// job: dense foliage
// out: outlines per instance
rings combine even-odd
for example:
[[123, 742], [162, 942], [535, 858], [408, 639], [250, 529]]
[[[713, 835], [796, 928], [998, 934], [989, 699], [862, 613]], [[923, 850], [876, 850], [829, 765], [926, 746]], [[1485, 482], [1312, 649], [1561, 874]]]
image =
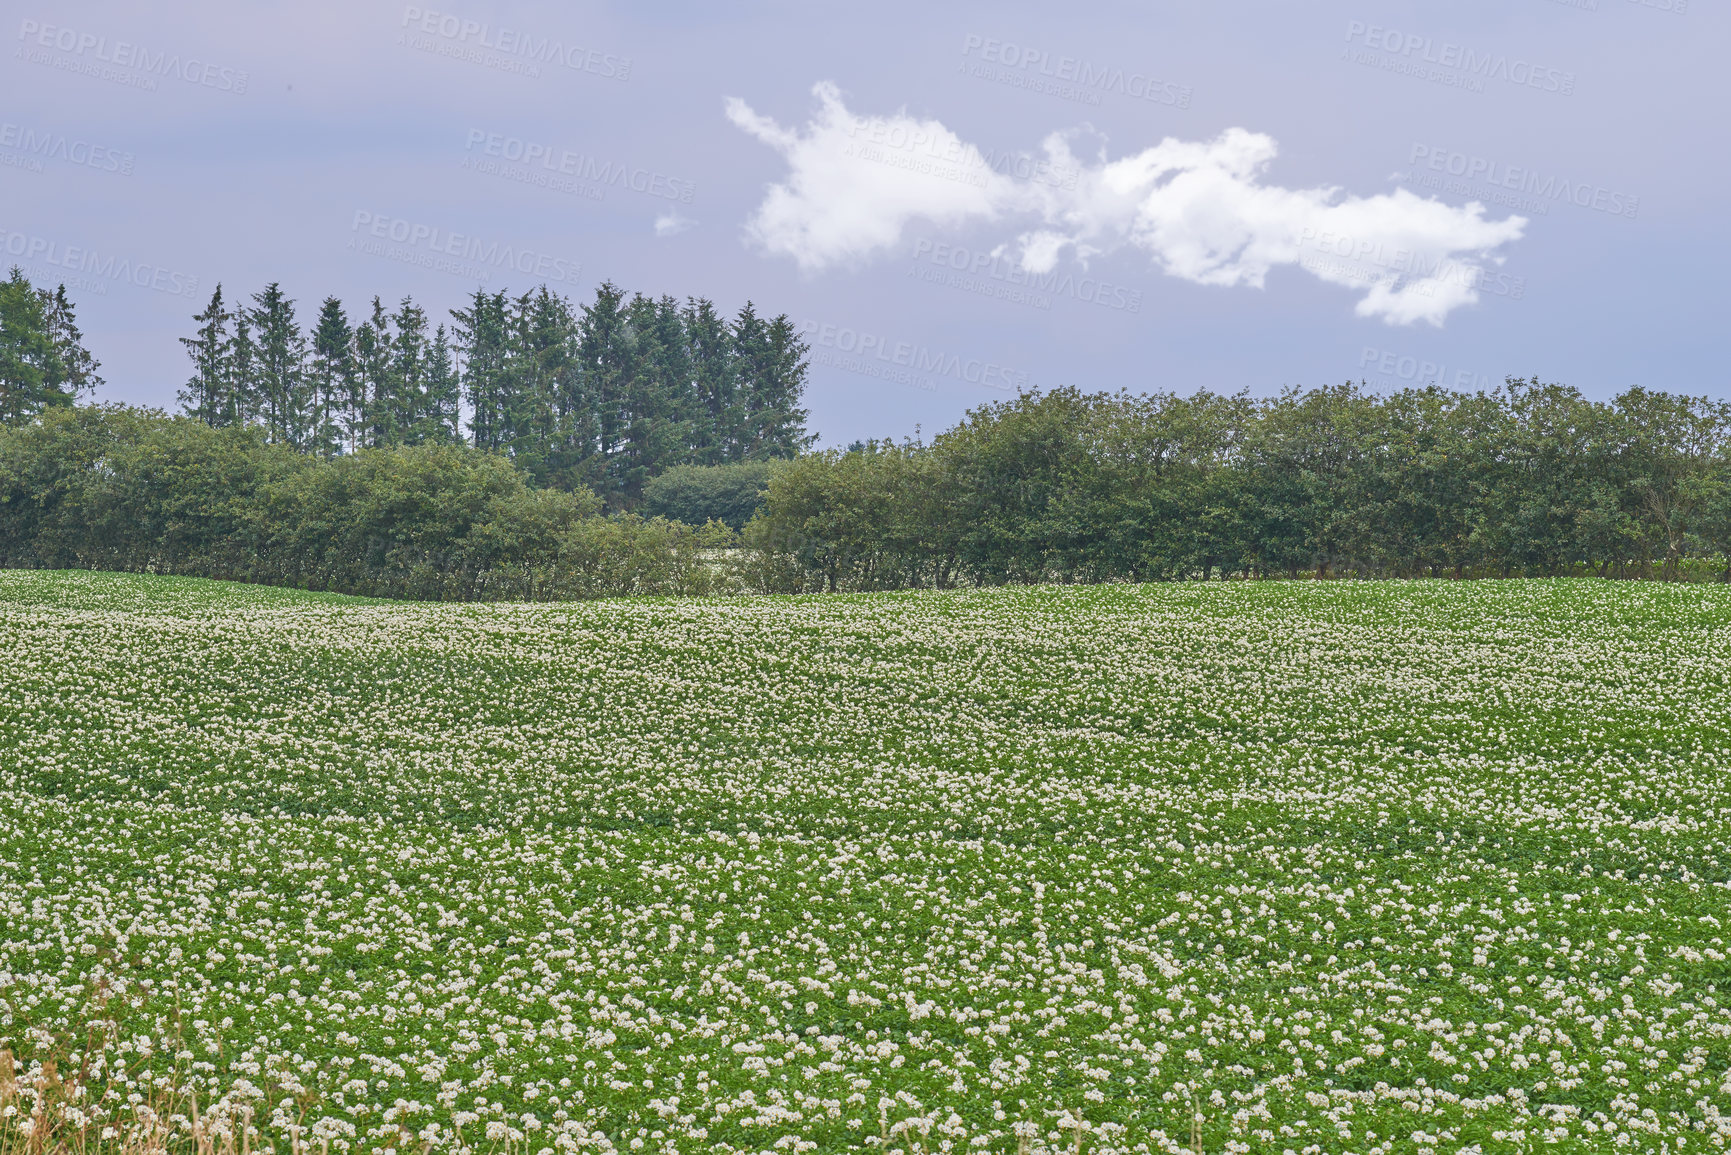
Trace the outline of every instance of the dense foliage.
[[0, 430], [0, 564], [25, 567], [96, 568], [208, 576], [379, 596], [458, 600], [536, 600], [650, 593], [707, 594], [722, 576], [704, 557], [711, 546], [732, 544], [726, 527], [697, 528], [628, 514], [603, 518], [600, 501], [590, 492], [534, 489], [506, 457], [453, 444], [371, 449], [325, 459], [294, 452], [252, 424], [222, 427], [120, 407], [58, 409], [27, 426]]
[[808, 455], [775, 474], [747, 541], [775, 556], [787, 589], [867, 589], [1047, 581], [1149, 580], [1215, 576], [1553, 574], [1587, 571], [1607, 576], [1684, 576], [1693, 557], [1731, 572], [1731, 404], [1634, 388], [1609, 403], [1591, 402], [1571, 387], [1513, 380], [1494, 394], [1415, 389], [1380, 397], [1353, 386], [1291, 391], [1267, 402], [1239, 396], [1091, 395], [1066, 388], [981, 408], [929, 445], [876, 443], [854, 452]]
[[1350, 383], [1256, 400], [1247, 395], [1091, 394], [1066, 387], [980, 408], [929, 444], [872, 442], [814, 455], [804, 430], [805, 346], [785, 316], [766, 321], [748, 303], [730, 323], [706, 300], [649, 299], [604, 283], [581, 308], [543, 288], [517, 297], [478, 291], [448, 332], [409, 300], [352, 325], [339, 299], [326, 298], [309, 333], [276, 283], [231, 311], [218, 288], [186, 345], [195, 365], [180, 423], [143, 411], [71, 409], [75, 396], [99, 382], [64, 292], [34, 289], [17, 270], [0, 287], [0, 563], [197, 574], [364, 594], [469, 600], [581, 597], [604, 592], [828, 591], [1237, 577], [1566, 575], [1731, 579], [1731, 403], [1635, 388], [1602, 403], [1566, 386], [1514, 379], [1490, 394], [1418, 387], [1380, 397]]
[[776, 462], [758, 461], [726, 465], [704, 466], [689, 465], [676, 467], [651, 479], [643, 488], [643, 513], [695, 525], [718, 521], [736, 530], [742, 530], [761, 507], [770, 476], [778, 466]]
[[1201, 1112], [1201, 1150], [1419, 1155], [1719, 1151], [1731, 1140], [1731, 973], [1725, 924], [1731, 901], [1731, 595], [1724, 587], [1573, 581], [1187, 584], [560, 606], [403, 606], [157, 577], [0, 573], [0, 1024], [20, 1081], [0, 1126], [8, 1151], [156, 1150], [152, 1108], [184, 1151], [252, 1150], [607, 1152], [1179, 1152]]
[[[275, 282], [235, 309], [225, 304], [220, 284], [185, 344], [196, 370], [181, 395], [184, 412], [211, 426], [258, 425], [271, 442], [323, 457], [368, 448], [461, 442], [506, 454], [540, 486], [592, 489], [612, 508], [635, 503], [647, 479], [677, 464], [714, 464], [791, 457], [809, 445], [800, 404], [806, 376], [805, 346], [786, 317], [762, 318], [749, 302], [730, 323], [708, 300], [653, 299], [604, 283], [581, 308], [544, 287], [515, 297], [477, 290], [466, 308], [454, 310], [450, 332], [407, 298], [392, 312], [375, 297], [370, 315], [353, 325], [339, 298], [325, 298], [309, 331], [301, 332], [293, 303]], [[458, 414], [467, 405], [467, 432]]]
[[84, 346], [73, 307], [63, 285], [52, 291], [32, 286], [21, 270], [14, 266], [6, 280], [0, 282], [0, 424], [16, 424], [32, 419], [47, 409], [71, 405], [79, 395], [103, 383], [96, 371], [100, 365]]
[[1726, 577], [1731, 554], [1731, 406], [1634, 388], [1606, 405], [1560, 386], [1515, 381], [1494, 395], [1417, 390], [1380, 398], [1350, 386], [1289, 393], [1266, 403], [1240, 397], [1100, 396], [1062, 389], [980, 409], [929, 445], [879, 443], [791, 460], [673, 467], [646, 482], [628, 514], [602, 517], [606, 505], [591, 490], [537, 488], [521, 460], [451, 442], [321, 456], [297, 452], [253, 422], [220, 427], [118, 407], [57, 408], [24, 425], [0, 430], [0, 564], [197, 574], [370, 595], [462, 600], [547, 599], [614, 593], [846, 590], [1217, 577], [1560, 575]]

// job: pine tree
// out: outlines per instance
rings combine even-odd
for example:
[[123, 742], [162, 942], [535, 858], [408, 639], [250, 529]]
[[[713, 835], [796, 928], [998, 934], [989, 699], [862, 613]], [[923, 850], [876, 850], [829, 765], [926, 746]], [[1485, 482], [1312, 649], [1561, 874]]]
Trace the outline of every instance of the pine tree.
[[221, 286], [219, 282], [206, 308], [192, 318], [199, 326], [193, 338], [179, 338], [195, 365], [194, 374], [180, 391], [178, 398], [185, 414], [213, 427], [232, 422], [235, 413], [231, 400], [232, 379], [229, 364], [231, 348], [228, 324], [233, 318], [224, 306]]
[[755, 423], [756, 414], [761, 407], [757, 394], [762, 366], [767, 360], [767, 324], [757, 314], [753, 303], [748, 300], [733, 322], [731, 355], [736, 381], [736, 402], [739, 412], [737, 452], [740, 460], [757, 460], [756, 451], [759, 438]]
[[807, 346], [784, 314], [768, 322], [758, 316], [751, 302], [746, 302], [734, 324], [734, 352], [744, 413], [741, 450], [744, 460], [768, 460], [794, 457], [814, 441], [803, 432], [808, 412], [799, 406], [808, 374]]
[[371, 316], [356, 327], [355, 346], [358, 374], [361, 384], [361, 445], [370, 448], [381, 448], [395, 443], [397, 435], [393, 422], [396, 392], [392, 374], [392, 342], [389, 319], [379, 298], [374, 296]]
[[51, 390], [73, 399], [83, 392], [93, 391], [105, 382], [96, 372], [100, 365], [83, 344], [83, 336], [76, 323], [74, 308], [67, 295], [65, 287], [62, 283], [52, 292], [45, 289], [37, 290], [43, 306], [46, 329], [56, 354], [57, 370], [45, 384]]
[[628, 308], [629, 326], [635, 339], [626, 405], [628, 415], [623, 467], [618, 474], [624, 502], [635, 503], [648, 479], [687, 458], [690, 427], [691, 367], [677, 303], [669, 296], [656, 301], [637, 294]]
[[64, 376], [40, 295], [15, 265], [8, 279], [0, 284], [0, 421], [10, 426], [26, 423], [48, 407], [70, 403], [72, 397], [50, 383]]
[[256, 360], [254, 393], [258, 401], [259, 415], [269, 440], [303, 449], [309, 441], [311, 420], [307, 398], [305, 337], [296, 321], [294, 302], [285, 296], [278, 282], [272, 282], [254, 296], [249, 318], [256, 331]]
[[504, 379], [510, 355], [505, 295], [502, 291], [490, 296], [477, 288], [468, 309], [452, 309], [454, 344], [461, 359], [460, 380], [471, 410], [470, 429], [472, 442], [478, 449], [499, 450], [505, 447], [507, 432], [504, 410]]
[[312, 451], [326, 456], [337, 452], [346, 441], [352, 452], [359, 425], [356, 364], [353, 345], [354, 333], [340, 299], [330, 295], [322, 303], [311, 341], [311, 358], [308, 376], [313, 414]]
[[[552, 470], [568, 468], [567, 455], [558, 451], [562, 445], [557, 410], [563, 398], [570, 394], [575, 368], [571, 345], [573, 321], [568, 301], [550, 292], [544, 284], [536, 291], [524, 294], [513, 302], [510, 317], [511, 354], [504, 380], [504, 414], [509, 433], [509, 446], [512, 457], [540, 483], [548, 483]], [[562, 474], [561, 482], [569, 485], [570, 479]]]
[[224, 362], [227, 380], [221, 395], [223, 410], [213, 424], [227, 426], [258, 420], [261, 411], [255, 381], [258, 352], [253, 336], [250, 312], [243, 306], [234, 311], [235, 331], [229, 342]]
[[732, 335], [727, 322], [708, 299], [690, 299], [682, 314], [682, 321], [691, 373], [693, 400], [690, 442], [694, 464], [714, 465], [740, 460], [741, 432], [744, 422], [744, 408], [738, 404]]
[[804, 393], [809, 367], [807, 356], [809, 349], [790, 320], [782, 313], [765, 327], [759, 351], [747, 366], [753, 377], [748, 420], [752, 440], [749, 456], [752, 460], [790, 459], [809, 448], [815, 439], [804, 432], [809, 411], [799, 405]]
[[422, 410], [417, 440], [422, 443], [451, 444], [460, 442], [459, 408], [460, 388], [446, 327], [441, 324], [436, 327], [433, 340], [428, 352]]
[[598, 287], [594, 303], [582, 307], [578, 330], [577, 349], [588, 402], [595, 426], [594, 458], [586, 471], [591, 487], [610, 504], [617, 504], [622, 493], [626, 443], [630, 422], [630, 391], [635, 368], [637, 338], [629, 319], [625, 292], [608, 281]]
[[546, 400], [546, 418], [548, 425], [548, 449], [542, 483], [569, 488], [584, 483], [595, 460], [598, 432], [596, 416], [577, 344], [578, 324], [570, 302], [547, 291], [544, 285], [536, 297], [534, 325], [538, 364], [538, 386]]
[[389, 377], [391, 386], [389, 403], [392, 444], [416, 444], [425, 430], [422, 421], [426, 409], [427, 337], [427, 315], [406, 296], [390, 319], [395, 332], [391, 340]]

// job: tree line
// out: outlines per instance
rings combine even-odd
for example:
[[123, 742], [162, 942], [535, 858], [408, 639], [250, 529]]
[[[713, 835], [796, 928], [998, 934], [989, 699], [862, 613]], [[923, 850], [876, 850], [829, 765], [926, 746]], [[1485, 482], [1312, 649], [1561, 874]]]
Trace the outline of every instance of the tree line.
[[1014, 583], [1353, 577], [1461, 577], [1581, 574], [1631, 578], [1731, 579], [1731, 405], [1638, 388], [1598, 403], [1567, 387], [1513, 379], [1496, 392], [1464, 394], [1427, 387], [1379, 397], [1353, 385], [1292, 391], [1271, 400], [1213, 394], [1099, 395], [1064, 388], [981, 408], [928, 444], [875, 442], [786, 461], [672, 468], [647, 486], [644, 512], [608, 512], [592, 490], [539, 488], [504, 454], [457, 443], [368, 448], [323, 458], [272, 440], [260, 424], [221, 426], [120, 406], [55, 406], [26, 424], [0, 428], [0, 564], [193, 574], [384, 596], [464, 600], [959, 587]]
[[1009, 583], [1240, 578], [1480, 576], [1587, 574], [1615, 577], [1731, 576], [1731, 404], [1634, 387], [1606, 403], [1536, 378], [1475, 394], [1423, 387], [1380, 396], [1355, 385], [1293, 390], [1264, 401], [1241, 395], [1095, 394], [1063, 388], [982, 407], [928, 444], [875, 442], [849, 452], [812, 453], [775, 470], [745, 543], [773, 560], [779, 588], [790, 590], [884, 589]]
[[733, 567], [716, 567], [711, 558], [738, 540], [724, 525], [699, 528], [631, 513], [607, 514], [592, 491], [534, 488], [505, 455], [455, 443], [394, 446], [320, 457], [269, 438], [263, 425], [244, 423], [215, 427], [195, 419], [118, 405], [56, 406], [23, 425], [0, 426], [0, 567], [73, 568], [188, 575], [384, 597], [455, 601], [569, 599], [640, 594], [700, 595], [734, 587]]
[[814, 454], [803, 431], [804, 350], [784, 318], [763, 321], [749, 305], [728, 322], [708, 302], [632, 297], [607, 284], [579, 310], [549, 292], [476, 294], [445, 329], [408, 301], [353, 324], [330, 298], [306, 335], [275, 284], [230, 312], [218, 293], [200, 316], [184, 415], [74, 403], [100, 380], [64, 292], [36, 289], [15, 269], [0, 292], [0, 563], [189, 573], [392, 596], [466, 599], [756, 590], [775, 592], [1186, 579], [1561, 575], [1731, 580], [1731, 403], [1637, 387], [1604, 402], [1534, 378], [1471, 394], [1427, 386], [1380, 396], [1359, 384], [1288, 390], [1279, 396], [1092, 393], [1064, 387], [978, 408], [933, 441], [875, 442]]
[[179, 396], [183, 413], [213, 428], [254, 424], [271, 442], [320, 458], [390, 447], [465, 443], [507, 456], [535, 485], [562, 489], [589, 488], [612, 509], [636, 504], [648, 479], [678, 464], [712, 465], [790, 458], [811, 445], [800, 404], [807, 378], [806, 348], [787, 316], [763, 317], [749, 301], [730, 321], [705, 299], [649, 298], [604, 282], [581, 307], [543, 287], [517, 296], [478, 289], [446, 327], [407, 297], [393, 310], [374, 297], [369, 314], [352, 322], [340, 298], [326, 297], [305, 332], [297, 321], [295, 303], [274, 282], [231, 308], [219, 285], [184, 344], [195, 370]]

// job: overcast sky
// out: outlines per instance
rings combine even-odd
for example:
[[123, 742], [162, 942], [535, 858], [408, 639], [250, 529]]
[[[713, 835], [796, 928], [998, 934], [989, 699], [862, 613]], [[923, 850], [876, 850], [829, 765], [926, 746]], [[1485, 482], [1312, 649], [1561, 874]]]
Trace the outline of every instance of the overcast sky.
[[823, 445], [946, 428], [970, 408], [1029, 387], [1273, 393], [1286, 386], [1364, 379], [1379, 391], [1431, 381], [1468, 388], [1535, 374], [1605, 398], [1631, 385], [1725, 396], [1726, 131], [1731, 16], [1704, 0], [1150, 1], [1134, 4], [584, 4], [245, 0], [184, 5], [5, 0], [6, 67], [0, 73], [0, 245], [36, 282], [66, 282], [113, 399], [170, 406], [190, 367], [178, 342], [219, 281], [230, 298], [279, 280], [307, 315], [330, 293], [357, 312], [410, 295], [441, 318], [478, 286], [519, 291], [542, 282], [581, 300], [603, 279], [653, 295], [708, 296], [731, 313], [747, 300], [806, 325], [814, 360], [807, 400]]

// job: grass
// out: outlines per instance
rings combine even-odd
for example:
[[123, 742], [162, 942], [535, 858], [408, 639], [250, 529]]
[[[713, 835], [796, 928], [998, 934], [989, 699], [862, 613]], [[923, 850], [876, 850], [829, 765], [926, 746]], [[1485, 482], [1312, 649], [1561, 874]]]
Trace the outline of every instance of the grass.
[[526, 606], [417, 606], [161, 577], [0, 572], [0, 993], [0, 1155], [56, 1150], [321, 1151], [1066, 1151], [1479, 1152], [1719, 1150], [1731, 1136], [1728, 767], [1731, 757], [1731, 589], [1588, 581], [1197, 584]]

